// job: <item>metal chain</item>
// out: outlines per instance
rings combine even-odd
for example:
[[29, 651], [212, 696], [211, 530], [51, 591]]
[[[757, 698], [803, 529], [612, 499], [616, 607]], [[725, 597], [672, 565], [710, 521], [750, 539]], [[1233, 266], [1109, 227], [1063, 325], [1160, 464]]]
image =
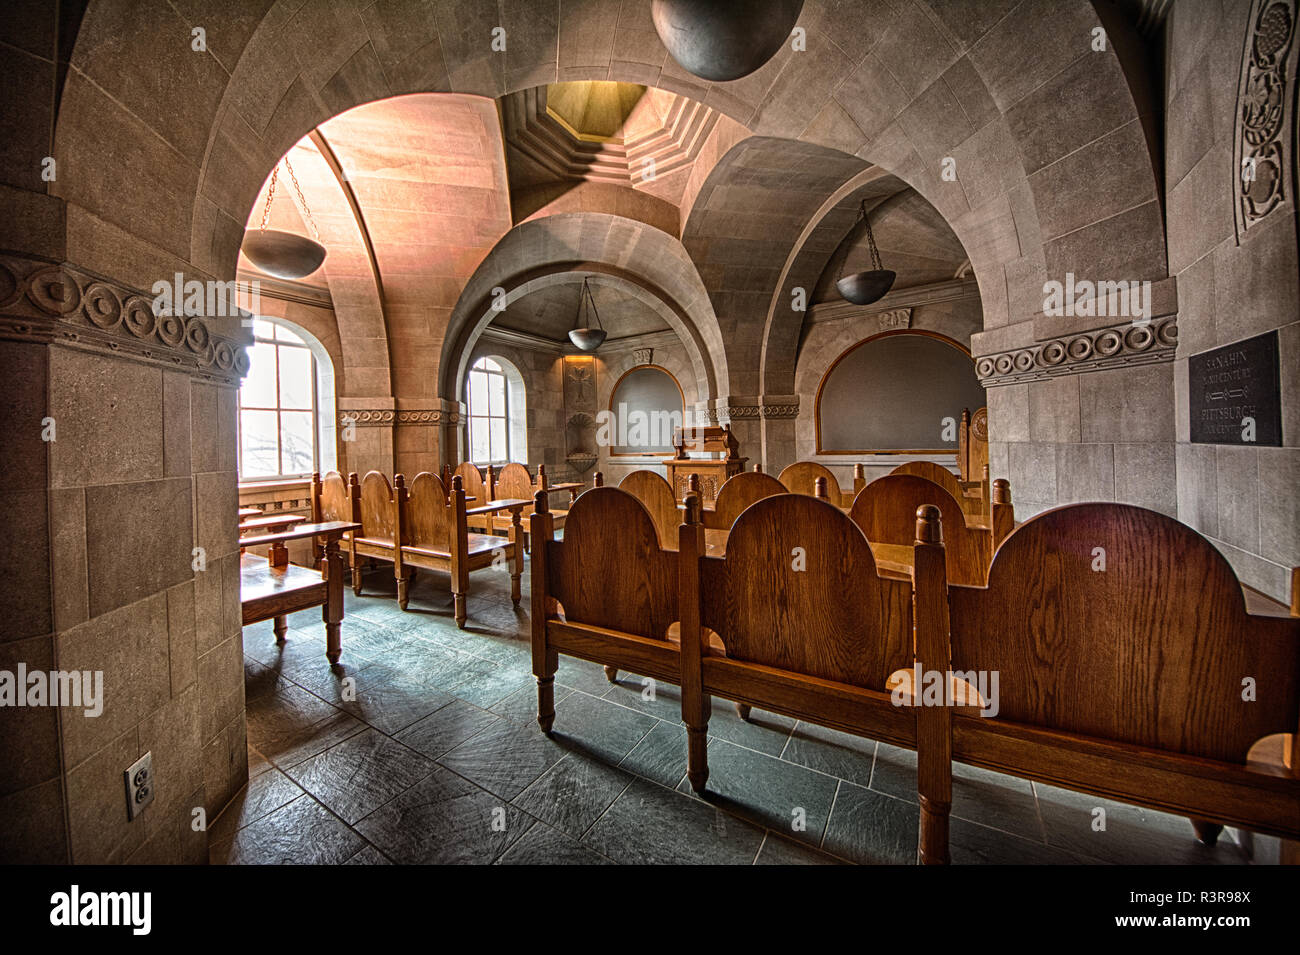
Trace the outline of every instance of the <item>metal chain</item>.
[[319, 234], [307, 203], [287, 155], [284, 159], [285, 164], [290, 176], [299, 201], [306, 215], [309, 224], [317, 241], [319, 241]]
[[865, 199], [862, 208], [863, 214], [863, 218], [866, 228], [866, 233], [873, 270], [878, 271], [882, 270], [882, 262], [875, 242], [874, 237], [866, 210]]
[[260, 227], [260, 231], [265, 231], [268, 223], [270, 211], [276, 189], [278, 177], [279, 164], [277, 163], [272, 175]]

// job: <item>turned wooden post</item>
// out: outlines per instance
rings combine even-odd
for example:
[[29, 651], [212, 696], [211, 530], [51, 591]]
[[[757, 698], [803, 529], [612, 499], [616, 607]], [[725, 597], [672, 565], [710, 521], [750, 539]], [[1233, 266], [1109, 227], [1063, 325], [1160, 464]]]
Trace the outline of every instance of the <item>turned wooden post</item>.
[[917, 508], [914, 551], [915, 663], [912, 682], [912, 701], [917, 719], [918, 797], [920, 808], [919, 858], [923, 864], [945, 864], [949, 862], [948, 835], [951, 804], [951, 710], [947, 705], [921, 706], [922, 680], [926, 674], [939, 672], [947, 688], [950, 667], [946, 565], [940, 511], [933, 504]]
[[704, 645], [701, 622], [699, 560], [705, 549], [700, 495], [693, 491], [686, 495], [684, 506], [684, 521], [679, 527], [678, 544], [678, 587], [681, 631], [682, 717], [688, 731], [688, 777], [695, 792], [704, 792], [708, 777], [707, 754], [707, 734], [711, 708], [711, 696], [703, 691], [702, 660]]
[[[531, 633], [533, 670], [537, 683], [538, 697], [537, 722], [547, 735], [551, 733], [555, 717], [554, 698], [554, 678], [558, 665], [558, 652], [548, 645], [547, 627], [550, 610], [548, 603], [548, 569], [549, 545], [553, 539], [553, 516], [549, 513], [548, 492], [541, 489], [534, 494], [534, 509], [530, 521], [530, 533], [534, 546], [531, 562]], [[597, 471], [598, 487], [600, 475]]]
[[[350, 506], [352, 523], [361, 523], [361, 490], [358, 472], [350, 472], [348, 478], [348, 495]], [[362, 592], [362, 575], [361, 560], [353, 548], [351, 554], [351, 565], [352, 585], [355, 596], [360, 596]], [[352, 537], [354, 541], [357, 535], [353, 533]]]
[[392, 505], [394, 514], [394, 558], [393, 563], [397, 592], [397, 599], [400, 609], [406, 611], [409, 601], [410, 574], [404, 571], [402, 556], [402, 547], [405, 542], [405, 523], [408, 492], [405, 486], [404, 475], [399, 473], [394, 476]]

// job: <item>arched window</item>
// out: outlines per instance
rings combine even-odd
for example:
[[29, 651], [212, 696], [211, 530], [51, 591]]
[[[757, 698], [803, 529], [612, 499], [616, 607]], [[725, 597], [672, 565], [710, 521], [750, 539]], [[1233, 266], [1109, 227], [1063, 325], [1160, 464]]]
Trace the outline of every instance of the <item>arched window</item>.
[[515, 367], [503, 359], [485, 356], [478, 359], [472, 366], [467, 376], [466, 391], [469, 460], [477, 465], [503, 465], [511, 461], [527, 463], [527, 442], [525, 396], [522, 376]]
[[683, 426], [684, 398], [680, 385], [671, 373], [658, 365], [640, 365], [627, 371], [619, 378], [611, 392], [609, 412], [602, 413], [598, 422], [607, 433], [598, 435], [597, 441], [608, 445], [612, 455], [651, 455], [672, 453], [673, 430]]
[[949, 453], [957, 449], [958, 426], [963, 408], [976, 409], [986, 406], [985, 392], [976, 376], [973, 362], [964, 346], [944, 336], [922, 330], [889, 331], [858, 342], [839, 356], [821, 380], [815, 404], [817, 453]]
[[249, 349], [250, 369], [239, 390], [239, 477], [241, 481], [298, 478], [336, 466], [333, 379], [333, 367], [321, 343], [303, 330], [277, 319], [258, 318], [254, 320], [254, 345]]

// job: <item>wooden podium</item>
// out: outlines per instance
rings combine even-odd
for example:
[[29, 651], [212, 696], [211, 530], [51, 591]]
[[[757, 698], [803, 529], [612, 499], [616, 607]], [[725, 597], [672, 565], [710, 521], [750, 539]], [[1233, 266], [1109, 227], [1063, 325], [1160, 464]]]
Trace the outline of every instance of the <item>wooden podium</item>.
[[673, 457], [665, 461], [666, 477], [679, 504], [687, 494], [689, 477], [694, 474], [698, 476], [703, 506], [712, 506], [723, 483], [743, 470], [747, 458], [738, 456], [738, 442], [727, 427], [710, 426], [688, 429], [693, 440], [688, 446], [687, 436], [681, 428], [675, 429], [673, 443], [675, 452]]

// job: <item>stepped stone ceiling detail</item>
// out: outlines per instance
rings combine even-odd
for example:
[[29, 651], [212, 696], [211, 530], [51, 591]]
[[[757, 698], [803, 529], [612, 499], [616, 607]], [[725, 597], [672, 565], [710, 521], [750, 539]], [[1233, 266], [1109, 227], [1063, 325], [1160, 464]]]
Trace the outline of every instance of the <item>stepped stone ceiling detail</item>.
[[665, 90], [624, 83], [587, 81], [552, 84], [508, 94], [500, 102], [509, 160], [511, 192], [529, 206], [534, 205], [523, 196], [542, 187], [585, 180], [627, 186], [679, 206], [690, 170], [704, 143], [719, 121], [719, 114], [696, 100]]

